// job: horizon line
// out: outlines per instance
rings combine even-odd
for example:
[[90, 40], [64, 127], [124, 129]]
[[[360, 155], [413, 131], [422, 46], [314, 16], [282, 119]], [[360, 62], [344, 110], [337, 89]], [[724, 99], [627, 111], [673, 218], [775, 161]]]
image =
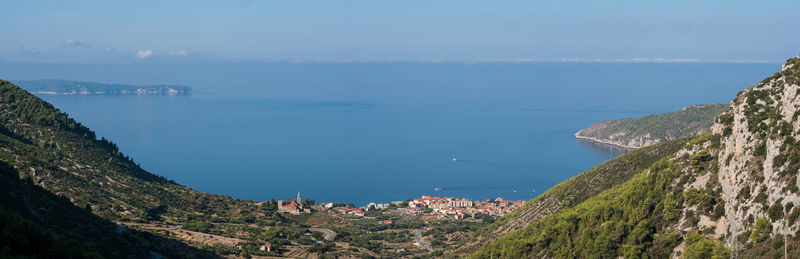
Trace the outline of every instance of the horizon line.
[[499, 58], [464, 60], [426, 60], [382, 59], [353, 59], [331, 60], [307, 59], [231, 59], [233, 58], [206, 60], [155, 60], [103, 61], [32, 61], [6, 60], [0, 59], [0, 63], [35, 64], [162, 64], [179, 63], [191, 64], [214, 63], [275, 63], [298, 64], [338, 64], [401, 63], [438, 64], [444, 64], [448, 63], [457, 64], [480, 64], [503, 63], [513, 64], [534, 63], [709, 63], [732, 64], [783, 64], [783, 61], [754, 60], [724, 59], [675, 58], [658, 58], [554, 58], [550, 59], [542, 58]]

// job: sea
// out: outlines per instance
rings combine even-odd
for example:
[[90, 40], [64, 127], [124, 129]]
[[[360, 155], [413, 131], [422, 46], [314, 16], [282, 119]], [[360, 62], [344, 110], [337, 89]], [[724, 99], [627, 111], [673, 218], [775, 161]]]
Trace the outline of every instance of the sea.
[[622, 149], [575, 139], [573, 133], [598, 121], [670, 112], [692, 104], [727, 103], [739, 92], [778, 70], [781, 64], [683, 63], [570, 63], [566, 62], [498, 63], [269, 63], [258, 62], [83, 64], [0, 62], [0, 78], [11, 80], [57, 79], [132, 84], [171, 84], [191, 86], [195, 90], [189, 95], [38, 95], [113, 142], [145, 169], [197, 190], [257, 201], [292, 198], [299, 192], [303, 198], [321, 202], [384, 203], [428, 195], [482, 199], [499, 198], [528, 201], [556, 184], [626, 152]]

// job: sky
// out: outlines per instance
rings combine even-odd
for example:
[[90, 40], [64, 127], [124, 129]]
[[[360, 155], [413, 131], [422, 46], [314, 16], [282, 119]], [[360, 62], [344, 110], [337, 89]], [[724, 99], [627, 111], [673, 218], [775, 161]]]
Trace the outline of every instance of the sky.
[[0, 0], [0, 36], [0, 62], [114, 63], [153, 62], [246, 62], [253, 61], [286, 62], [517, 62], [538, 61], [659, 62], [781, 62], [800, 53], [800, 1], [740, 1], [736, 0], [708, 1], [591, 1], [573, 0], [551, 1], [515, 1], [427, 0], [383, 1], [379, 0], [293, 1], [240, 0], [212, 1], [199, 0], [185, 1], [18, 1]]

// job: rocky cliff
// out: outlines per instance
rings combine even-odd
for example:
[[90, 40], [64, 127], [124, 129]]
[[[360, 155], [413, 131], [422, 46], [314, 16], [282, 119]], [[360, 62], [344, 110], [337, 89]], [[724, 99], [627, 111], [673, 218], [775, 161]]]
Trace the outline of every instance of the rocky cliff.
[[738, 243], [746, 238], [735, 239], [742, 234], [750, 235], [755, 220], [759, 218], [767, 218], [771, 224], [771, 234], [776, 235], [795, 234], [800, 226], [796, 220], [800, 211], [793, 206], [800, 205], [800, 194], [797, 177], [800, 166], [800, 145], [797, 141], [800, 128], [800, 57], [788, 60], [781, 71], [750, 88], [738, 94], [731, 104], [731, 109], [720, 115], [713, 127], [714, 134], [721, 136], [721, 147], [717, 154], [720, 158], [718, 179], [721, 186], [721, 200], [725, 202], [725, 212], [724, 227], [728, 232], [727, 239], [728, 243]]

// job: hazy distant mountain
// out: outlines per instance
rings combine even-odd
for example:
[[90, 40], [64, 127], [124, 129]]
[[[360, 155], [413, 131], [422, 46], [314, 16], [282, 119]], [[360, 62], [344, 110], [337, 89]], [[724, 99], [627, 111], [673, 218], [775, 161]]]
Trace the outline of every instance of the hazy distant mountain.
[[143, 86], [119, 84], [109, 84], [90, 82], [73, 81], [53, 79], [46, 79], [42, 80], [22, 81], [14, 81], [15, 84], [32, 93], [37, 94], [132, 94], [157, 95], [190, 94], [193, 88], [187, 86], [167, 85], [149, 85]]

